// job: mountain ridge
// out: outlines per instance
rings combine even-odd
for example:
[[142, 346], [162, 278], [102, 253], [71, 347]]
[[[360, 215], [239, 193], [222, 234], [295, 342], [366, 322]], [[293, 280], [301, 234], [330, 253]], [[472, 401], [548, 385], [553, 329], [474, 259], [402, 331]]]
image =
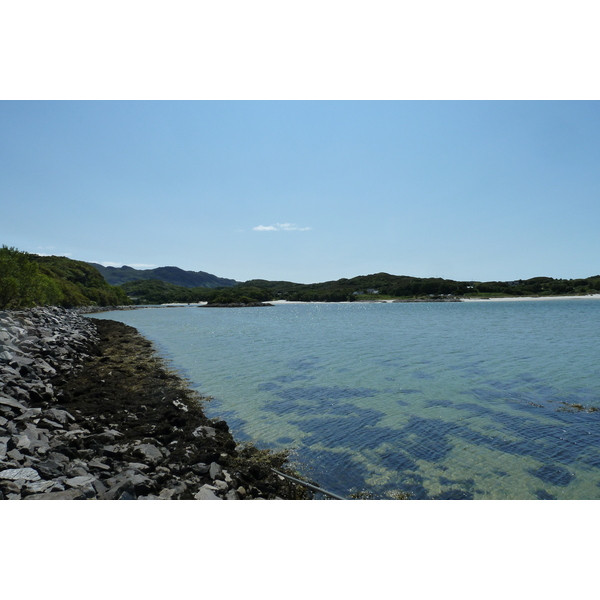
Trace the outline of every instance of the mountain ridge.
[[179, 286], [189, 288], [200, 287], [207, 288], [232, 287], [240, 283], [235, 280], [221, 277], [202, 271], [187, 271], [175, 266], [167, 266], [141, 270], [125, 265], [121, 267], [106, 267], [97, 263], [88, 263], [97, 269], [107, 282], [112, 285], [121, 285], [129, 282], [143, 280], [159, 280]]

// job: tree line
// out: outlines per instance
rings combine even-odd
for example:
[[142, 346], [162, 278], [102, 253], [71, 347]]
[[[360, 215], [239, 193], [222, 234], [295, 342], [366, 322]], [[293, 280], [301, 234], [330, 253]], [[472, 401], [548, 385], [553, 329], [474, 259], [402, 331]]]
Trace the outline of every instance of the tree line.
[[327, 302], [356, 301], [386, 297], [402, 299], [442, 297], [533, 296], [574, 295], [600, 293], [600, 275], [582, 279], [558, 279], [543, 277], [514, 281], [464, 282], [439, 278], [421, 278], [381, 273], [313, 284], [302, 284], [284, 281], [252, 280], [230, 287], [215, 288], [201, 287], [188, 288], [159, 280], [137, 280], [114, 286], [109, 284], [95, 267], [87, 263], [57, 256], [40, 256], [4, 246], [0, 250], [0, 309], [16, 309], [39, 305], [51, 305], [69, 307], [92, 305], [105, 306], [137, 304], [190, 303], [204, 302], [220, 304], [266, 302], [280, 299], [284, 300], [308, 302], [316, 301]]
[[281, 281], [253, 280], [231, 287], [218, 289], [202, 288], [186, 288], [156, 280], [127, 282], [122, 288], [140, 304], [166, 303], [233, 303], [266, 302], [280, 299], [307, 302], [315, 301], [328, 302], [357, 301], [382, 297], [403, 299], [434, 298], [439, 297], [536, 296], [572, 295], [600, 293], [600, 276], [569, 280], [542, 277], [508, 282], [465, 282], [435, 278], [421, 278], [381, 273], [377, 274], [313, 284], [303, 284]]
[[198, 287], [190, 288], [176, 285], [158, 280], [140, 280], [124, 283], [121, 287], [132, 299], [137, 304], [196, 303], [200, 302], [217, 303], [242, 303], [263, 302], [273, 299], [273, 294], [267, 290], [261, 289], [255, 286], [247, 286], [243, 284], [235, 287], [214, 288]]

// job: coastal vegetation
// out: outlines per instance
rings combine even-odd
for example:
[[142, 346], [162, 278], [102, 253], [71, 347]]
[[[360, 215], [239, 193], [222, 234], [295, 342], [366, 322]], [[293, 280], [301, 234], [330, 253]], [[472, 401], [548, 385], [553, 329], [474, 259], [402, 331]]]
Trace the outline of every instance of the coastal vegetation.
[[132, 304], [132, 302], [122, 288], [109, 285], [95, 268], [87, 263], [57, 256], [41, 256], [20, 251], [13, 247], [1, 246], [0, 251], [0, 309], [17, 309], [46, 305], [59, 306], [67, 308], [92, 305], [105, 306]]
[[35, 255], [4, 246], [0, 251], [0, 308], [19, 308], [40, 305], [54, 305], [68, 307], [88, 305], [163, 304], [169, 303], [250, 304], [280, 300], [307, 302], [329, 302], [395, 300], [428, 300], [505, 297], [583, 295], [600, 293], [600, 275], [576, 279], [556, 279], [549, 277], [535, 277], [527, 280], [481, 282], [393, 275], [386, 273], [380, 273], [319, 283], [303, 284], [286, 281], [251, 280], [241, 283], [202, 272], [185, 271], [176, 267], [164, 267], [148, 270], [140, 270], [125, 266], [118, 268], [77, 261], [64, 257]]
[[236, 303], [247, 304], [267, 301], [273, 299], [273, 294], [269, 291], [256, 286], [250, 286], [243, 284], [234, 287], [220, 288], [214, 289], [202, 287], [189, 288], [172, 284], [158, 280], [141, 280], [125, 283], [120, 287], [138, 304], [192, 303], [205, 302], [212, 304], [232, 304]]
[[543, 277], [507, 282], [496, 282], [457, 281], [439, 278], [424, 278], [391, 275], [386, 273], [370, 275], [321, 283], [303, 285], [286, 282], [270, 282], [262, 280], [249, 281], [244, 284], [270, 290], [277, 298], [299, 301], [353, 301], [365, 299], [412, 299], [451, 296], [469, 298], [499, 296], [537, 296], [574, 295], [600, 293], [600, 275], [583, 279], [566, 280]]
[[184, 288], [156, 280], [138, 281], [126, 283], [122, 287], [136, 302], [144, 304], [165, 303], [186, 303], [203, 302], [223, 304], [234, 303], [266, 302], [276, 300], [309, 302], [314, 301], [328, 302], [394, 300], [423, 300], [457, 298], [474, 298], [581, 295], [600, 293], [600, 275], [582, 279], [555, 279], [548, 277], [540, 277], [524, 280], [501, 282], [458, 281], [439, 278], [422, 278], [379, 273], [377, 274], [320, 283], [302, 284], [284, 281], [252, 280], [231, 287], [216, 289], [202, 288]]

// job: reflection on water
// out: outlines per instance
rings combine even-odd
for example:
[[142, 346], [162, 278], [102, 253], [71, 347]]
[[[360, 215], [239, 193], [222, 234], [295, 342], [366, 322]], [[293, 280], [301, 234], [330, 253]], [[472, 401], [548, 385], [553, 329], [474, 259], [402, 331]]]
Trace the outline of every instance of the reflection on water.
[[133, 325], [157, 344], [203, 394], [214, 397], [207, 412], [226, 419], [238, 440], [251, 440], [264, 447], [289, 447], [300, 470], [339, 495], [366, 489], [381, 498], [399, 489], [419, 499], [600, 498], [600, 412], [584, 410], [600, 405], [599, 301], [593, 300], [564, 300], [529, 303], [376, 304], [284, 305], [269, 309], [230, 309], [205, 311], [194, 308], [144, 310], [101, 314]]

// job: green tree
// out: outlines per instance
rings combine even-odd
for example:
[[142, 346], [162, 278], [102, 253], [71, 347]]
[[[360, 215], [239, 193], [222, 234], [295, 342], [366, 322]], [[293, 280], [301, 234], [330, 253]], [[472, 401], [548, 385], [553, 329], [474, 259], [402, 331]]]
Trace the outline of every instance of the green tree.
[[37, 264], [31, 260], [28, 254], [13, 247], [2, 246], [0, 250], [0, 308], [9, 309], [23, 308], [53, 302], [58, 296], [58, 290], [56, 284], [48, 277], [41, 272]]
[[42, 305], [57, 305], [68, 307], [94, 304], [99, 305], [118, 305], [131, 303], [124, 290], [109, 285], [94, 267], [80, 261], [76, 261], [63, 257], [44, 257], [20, 251], [13, 247], [1, 246], [0, 251], [0, 309], [16, 309]]

